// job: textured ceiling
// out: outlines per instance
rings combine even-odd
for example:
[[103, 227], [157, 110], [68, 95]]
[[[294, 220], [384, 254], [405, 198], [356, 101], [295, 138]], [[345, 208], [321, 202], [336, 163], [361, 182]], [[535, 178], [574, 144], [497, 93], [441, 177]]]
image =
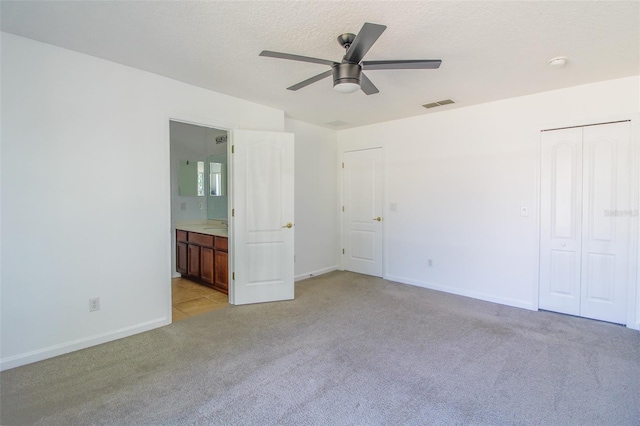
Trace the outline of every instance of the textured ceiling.
[[[640, 1], [560, 1], [554, 2], [360, 1], [198, 1], [89, 1], [67, 2], [1, 1], [1, 25], [3, 31], [60, 46], [280, 109], [290, 117], [329, 127], [329, 122], [348, 123], [333, 128], [346, 128], [598, 81], [640, 74]], [[366, 60], [401, 59], [443, 59], [439, 70], [367, 71], [368, 75], [381, 92], [367, 97], [361, 92], [348, 95], [335, 93], [330, 77], [296, 92], [285, 90], [289, 86], [329, 69], [322, 65], [259, 57], [261, 50], [270, 50], [339, 61], [345, 53], [335, 39], [340, 33], [359, 31], [364, 22], [383, 24], [388, 27], [367, 55]], [[546, 62], [554, 56], [568, 56], [568, 63], [563, 69], [551, 69]], [[426, 110], [420, 105], [448, 98], [456, 100], [456, 104]]]

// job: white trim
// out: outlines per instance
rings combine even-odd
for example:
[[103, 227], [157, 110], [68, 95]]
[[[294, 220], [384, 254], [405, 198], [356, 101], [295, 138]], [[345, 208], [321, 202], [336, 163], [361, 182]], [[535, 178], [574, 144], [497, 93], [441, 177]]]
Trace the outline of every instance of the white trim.
[[338, 270], [339, 270], [339, 266], [338, 265], [334, 265], [332, 266], [313, 271], [297, 275], [294, 277], [294, 281], [300, 281], [317, 276], [321, 275]]
[[494, 296], [481, 292], [440, 285], [424, 281], [417, 280], [390, 275], [386, 278], [387, 280], [429, 289], [471, 298], [499, 304], [513, 307], [536, 311], [538, 308], [528, 301]]
[[171, 323], [170, 317], [163, 317], [161, 318], [149, 321], [117, 330], [98, 334], [93, 336], [82, 338], [36, 350], [4, 358], [0, 360], [0, 371], [6, 370], [61, 355], [127, 337], [144, 332], [167, 325]]

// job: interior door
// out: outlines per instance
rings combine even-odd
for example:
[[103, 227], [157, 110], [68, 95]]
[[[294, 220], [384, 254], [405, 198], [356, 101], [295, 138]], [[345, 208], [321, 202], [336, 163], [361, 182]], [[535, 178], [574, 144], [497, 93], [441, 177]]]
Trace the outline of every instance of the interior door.
[[539, 308], [574, 315], [580, 315], [581, 259], [582, 199], [582, 128], [572, 128], [545, 132], [541, 133], [541, 215]]
[[623, 122], [584, 127], [583, 133], [583, 151], [584, 163], [583, 176], [584, 196], [582, 250], [583, 256], [582, 269], [581, 316], [618, 323], [626, 323], [626, 309], [627, 301], [631, 208], [630, 162], [632, 157], [630, 147], [630, 122]]
[[231, 155], [233, 195], [232, 239], [232, 276], [230, 280], [230, 304], [244, 304], [294, 299], [294, 136], [288, 133], [237, 130], [232, 133], [233, 146]]
[[381, 277], [383, 273], [383, 210], [382, 197], [383, 193], [382, 182], [382, 148], [345, 152], [343, 159], [343, 265], [345, 270]]

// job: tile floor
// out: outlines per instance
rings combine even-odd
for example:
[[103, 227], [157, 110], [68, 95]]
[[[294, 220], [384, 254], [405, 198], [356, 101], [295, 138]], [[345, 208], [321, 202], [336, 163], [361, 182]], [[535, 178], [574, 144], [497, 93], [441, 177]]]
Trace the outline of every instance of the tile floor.
[[188, 280], [183, 278], [172, 278], [172, 302], [173, 322], [224, 307], [229, 306], [227, 295], [200, 284]]

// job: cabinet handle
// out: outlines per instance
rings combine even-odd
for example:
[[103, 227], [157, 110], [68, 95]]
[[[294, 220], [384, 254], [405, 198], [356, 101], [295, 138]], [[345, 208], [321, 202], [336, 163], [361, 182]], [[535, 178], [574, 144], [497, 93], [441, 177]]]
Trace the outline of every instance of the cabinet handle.
[[373, 219], [374, 221], [378, 221], [378, 222], [382, 221], [382, 218], [381, 217], [378, 217]]
[[293, 226], [294, 225], [290, 222], [289, 222], [285, 225], [281, 227], [284, 228], [292, 228]]

